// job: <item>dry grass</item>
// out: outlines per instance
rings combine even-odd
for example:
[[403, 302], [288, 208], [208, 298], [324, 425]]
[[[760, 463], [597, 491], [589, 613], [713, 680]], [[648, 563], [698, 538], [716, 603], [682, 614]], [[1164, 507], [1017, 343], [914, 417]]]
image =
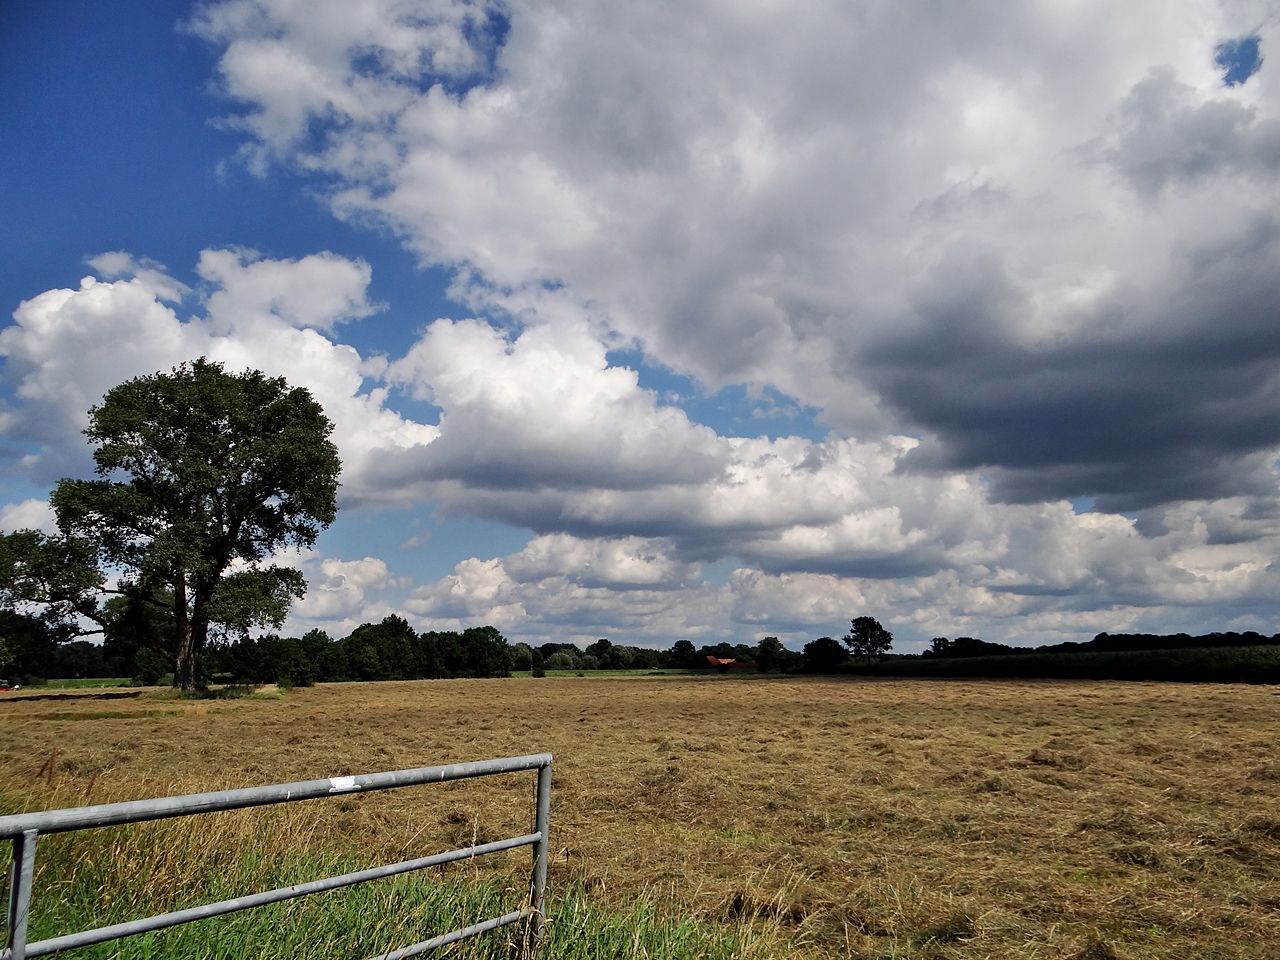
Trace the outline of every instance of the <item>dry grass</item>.
[[[539, 751], [554, 752], [552, 883], [579, 880], [597, 900], [623, 910], [638, 898], [657, 899], [676, 912], [769, 925], [800, 952], [834, 956], [1180, 958], [1280, 956], [1280, 764], [1276, 756], [1280, 694], [1266, 687], [1088, 683], [874, 681], [773, 678], [588, 678], [323, 685], [276, 700], [157, 701], [144, 695], [105, 700], [95, 693], [0, 701], [0, 790], [12, 804], [61, 805], [354, 773]], [[314, 849], [360, 849], [370, 860], [523, 831], [531, 818], [531, 775], [439, 786], [219, 816], [220, 846], [305, 844]], [[156, 862], [149, 875], [180, 866]]]

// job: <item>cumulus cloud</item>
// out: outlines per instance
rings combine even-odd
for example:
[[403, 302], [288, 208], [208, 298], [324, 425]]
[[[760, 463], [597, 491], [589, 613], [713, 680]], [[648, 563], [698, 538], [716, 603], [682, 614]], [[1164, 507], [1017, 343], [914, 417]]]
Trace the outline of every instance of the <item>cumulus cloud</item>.
[[511, 490], [587, 487], [646, 489], [658, 485], [696, 482], [713, 476], [723, 466], [714, 430], [691, 423], [681, 409], [659, 406], [650, 392], [638, 389], [638, 376], [631, 369], [607, 366], [604, 345], [580, 323], [530, 327], [512, 343], [484, 321], [434, 322], [406, 356], [390, 365], [385, 376], [441, 407], [441, 438], [412, 457], [398, 458], [394, 468], [422, 480], [453, 479], [471, 488]]
[[289, 627], [306, 628], [318, 625], [332, 630], [348, 632], [362, 622], [375, 622], [394, 612], [396, 608], [385, 595], [386, 591], [410, 586], [410, 579], [392, 576], [384, 560], [372, 557], [351, 561], [309, 554], [296, 563], [307, 576], [308, 586], [306, 596], [295, 604], [290, 613]]
[[310, 255], [299, 260], [261, 260], [254, 251], [207, 250], [202, 253], [197, 269], [198, 274], [216, 288], [207, 298], [207, 309], [211, 317], [222, 318], [224, 327], [242, 326], [254, 317], [268, 315], [277, 317], [291, 326], [329, 331], [337, 323], [369, 316], [381, 307], [366, 301], [365, 292], [371, 278], [370, 266], [362, 261], [352, 261], [328, 252]]
[[58, 533], [53, 511], [48, 501], [35, 498], [30, 498], [17, 503], [9, 503], [0, 508], [0, 532], [9, 533], [25, 529], [35, 529], [51, 535]]
[[1144, 536], [1132, 518], [1094, 513], [1076, 515], [1067, 503], [997, 508], [985, 520], [995, 526], [962, 557], [929, 573], [894, 579], [742, 566], [721, 587], [705, 582], [697, 565], [679, 562], [679, 544], [668, 538], [580, 539], [562, 534], [537, 537], [521, 551], [501, 558], [463, 560], [450, 576], [414, 589], [403, 606], [420, 625], [442, 629], [492, 621], [512, 636], [535, 641], [591, 638], [604, 632], [617, 642], [666, 642], [679, 635], [704, 642], [776, 635], [797, 644], [820, 634], [839, 634], [858, 611], [871, 611], [902, 638], [971, 635], [1016, 642], [1056, 642], [1102, 631], [1157, 630], [1267, 629], [1280, 583], [1271, 560], [1280, 542], [1280, 524], [1275, 517], [1250, 517], [1244, 500], [1183, 505], [1162, 515], [1163, 533]]
[[338, 322], [367, 315], [376, 308], [365, 300], [369, 266], [324, 253], [293, 260], [263, 260], [251, 251], [210, 250], [203, 253], [197, 271], [210, 284], [197, 315], [183, 321], [168, 302], [189, 292], [159, 272], [156, 265], [139, 264], [126, 254], [112, 254], [90, 261], [115, 281], [85, 277], [77, 289], [53, 289], [21, 304], [14, 313], [15, 323], [0, 332], [0, 354], [6, 358], [4, 380], [20, 401], [3, 412], [3, 429], [10, 438], [39, 444], [39, 452], [25, 457], [21, 468], [33, 479], [47, 484], [66, 474], [88, 471], [88, 448], [80, 434], [87, 422], [87, 411], [113, 386], [132, 377], [161, 372], [201, 356], [222, 362], [232, 371], [253, 367], [310, 389], [336, 424], [334, 436], [344, 457], [343, 494], [348, 504], [384, 491], [370, 491], [361, 479], [380, 449], [424, 443], [438, 435], [434, 426], [407, 421], [385, 407], [386, 389], [363, 390], [368, 367], [355, 350], [327, 339], [321, 332]]
[[[509, 27], [489, 71], [464, 84], [436, 58], [471, 69], [491, 56], [503, 22], [484, 4], [320, 3], [306, 16], [274, 0], [228, 0], [205, 9], [193, 28], [226, 51], [219, 67], [226, 94], [251, 105], [241, 120], [265, 153], [338, 178], [329, 198], [339, 216], [373, 217], [393, 227], [426, 261], [459, 266], [458, 293], [527, 318], [585, 317], [641, 344], [649, 356], [710, 385], [763, 381], [817, 408], [842, 431], [928, 433], [941, 463], [998, 472], [1013, 499], [1108, 494], [1118, 505], [1259, 491], [1252, 455], [1276, 449], [1274, 392], [1226, 361], [1186, 379], [1177, 358], [1204, 355], [1206, 342], [1274, 370], [1271, 344], [1241, 340], [1240, 329], [1257, 330], [1277, 292], [1269, 243], [1229, 280], [1218, 269], [1187, 269], [1257, 240], [1274, 218], [1277, 126], [1268, 70], [1227, 88], [1216, 63], [1222, 43], [1267, 20], [1254, 5], [1183, 2], [967, 9], [951, 18], [922, 2], [865, 10], [822, 4], [800, 16], [782, 8], [687, 4], [630, 10], [529, 0], [503, 7]], [[1208, 408], [1236, 422], [1209, 442], [1142, 414], [1157, 407], [1167, 422], [1203, 423]], [[1136, 350], [1136, 375], [1115, 370]], [[943, 342], [962, 350], [939, 362]]]
[[426, 626], [447, 630], [478, 622], [494, 623], [510, 635], [541, 642], [555, 638], [594, 640], [601, 632], [640, 643], [662, 642], [673, 636], [715, 636], [725, 631], [725, 591], [702, 581], [699, 566], [678, 561], [669, 542], [638, 537], [584, 540], [561, 534], [534, 538], [524, 549], [506, 557], [489, 560], [469, 559], [459, 563], [451, 575], [413, 590], [404, 606]]
[[[50, 291], [22, 305], [0, 338], [21, 403], [9, 411], [13, 428], [38, 422], [43, 432], [31, 472], [83, 456], [82, 413], [65, 395], [203, 355], [283, 374], [313, 390], [335, 420], [349, 503], [393, 504], [430, 499], [448, 509], [532, 528], [537, 535], [513, 555], [464, 559], [448, 577], [418, 586], [374, 556], [355, 561], [309, 554], [299, 561], [312, 586], [289, 620], [291, 630], [320, 626], [336, 633], [399, 610], [424, 627], [454, 629], [486, 621], [527, 639], [607, 634], [633, 642], [775, 634], [794, 639], [839, 629], [848, 615], [869, 609], [913, 633], [980, 632], [993, 637], [1053, 639], [1142, 621], [1145, 612], [1230, 607], [1246, 617], [1272, 610], [1277, 595], [1272, 560], [1280, 543], [1280, 509], [1262, 494], [1149, 506], [1134, 518], [1101, 512], [1077, 515], [1067, 502], [993, 502], [990, 482], [969, 471], [910, 468], [923, 444], [894, 434], [877, 440], [722, 437], [639, 385], [634, 371], [607, 365], [604, 345], [585, 321], [531, 324], [511, 337], [482, 321], [436, 320], [404, 357], [371, 365], [315, 328], [365, 310], [366, 268], [328, 256], [297, 262], [263, 262], [242, 251], [213, 251], [203, 256], [204, 314], [183, 321], [164, 302], [158, 281], [86, 279], [79, 290]], [[391, 387], [413, 392], [439, 406], [439, 424], [420, 424], [389, 411], [383, 403]], [[8, 504], [0, 518], [6, 529], [50, 523], [46, 502]], [[56, 337], [113, 344], [109, 369], [57, 348]], [[331, 293], [289, 300], [301, 277], [329, 265]], [[742, 564], [721, 587], [704, 580], [704, 565], [730, 556]]]

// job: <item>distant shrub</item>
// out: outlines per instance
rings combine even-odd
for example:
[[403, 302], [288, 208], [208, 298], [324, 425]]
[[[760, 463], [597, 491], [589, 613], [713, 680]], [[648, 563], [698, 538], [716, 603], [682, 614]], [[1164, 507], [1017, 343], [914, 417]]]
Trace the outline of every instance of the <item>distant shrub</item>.
[[524, 643], [517, 643], [512, 647], [511, 654], [512, 661], [510, 666], [514, 670], [521, 671], [533, 669], [533, 662], [534, 652], [530, 646]]
[[171, 672], [172, 668], [165, 658], [149, 648], [141, 648], [134, 658], [134, 683], [143, 686], [154, 686], [159, 684], [162, 677]]
[[850, 657], [845, 647], [831, 637], [822, 637], [805, 644], [803, 651], [805, 672], [816, 673], [835, 673], [841, 665]]

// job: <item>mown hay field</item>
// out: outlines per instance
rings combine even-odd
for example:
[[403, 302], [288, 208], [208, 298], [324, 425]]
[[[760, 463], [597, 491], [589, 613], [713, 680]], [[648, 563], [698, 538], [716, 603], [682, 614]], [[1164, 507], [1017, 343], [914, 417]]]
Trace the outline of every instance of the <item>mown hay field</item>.
[[[1280, 693], [1271, 687], [1073, 682], [868, 680], [773, 677], [590, 677], [322, 685], [275, 699], [168, 701], [132, 691], [50, 694], [27, 690], [0, 700], [0, 792], [9, 810], [331, 776], [542, 751], [554, 752], [552, 887], [581, 886], [595, 903], [625, 912], [642, 899], [674, 914], [761, 928], [771, 950], [803, 956], [1266, 958], [1280, 956]], [[512, 776], [218, 816], [216, 844], [354, 852], [371, 861], [523, 832], [531, 820], [532, 776]], [[519, 877], [526, 859], [492, 868]], [[200, 860], [200, 844], [187, 835], [185, 856]], [[161, 883], [166, 868], [152, 864], [147, 877]]]

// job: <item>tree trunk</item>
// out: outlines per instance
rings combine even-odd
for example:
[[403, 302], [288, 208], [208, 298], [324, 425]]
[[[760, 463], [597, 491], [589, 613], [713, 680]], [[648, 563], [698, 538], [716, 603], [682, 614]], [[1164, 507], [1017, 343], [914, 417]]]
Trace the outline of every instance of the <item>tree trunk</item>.
[[188, 615], [186, 582], [185, 571], [180, 571], [175, 578], [173, 607], [177, 634], [177, 646], [173, 684], [173, 688], [183, 691], [190, 691], [194, 689], [195, 662], [197, 653], [194, 642], [191, 620]]
[[192, 609], [189, 629], [191, 637], [193, 683], [196, 678], [195, 667], [203, 653], [207, 643], [209, 623], [208, 612], [208, 604], [214, 586], [198, 578], [193, 590]]

